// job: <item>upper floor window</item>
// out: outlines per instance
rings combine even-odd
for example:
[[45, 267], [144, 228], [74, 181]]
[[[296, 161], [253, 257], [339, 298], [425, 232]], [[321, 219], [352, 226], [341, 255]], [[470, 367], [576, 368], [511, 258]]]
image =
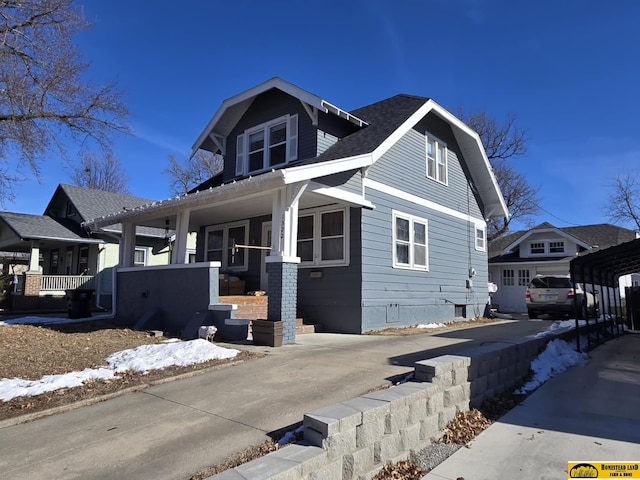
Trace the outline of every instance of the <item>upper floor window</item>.
[[236, 175], [241, 175], [263, 171], [282, 165], [297, 159], [298, 151], [298, 115], [287, 115], [249, 129], [237, 137], [236, 152]]
[[332, 265], [348, 265], [348, 252], [347, 248], [348, 242], [348, 214], [346, 208], [337, 210], [318, 210], [310, 213], [306, 212], [300, 215], [298, 221], [297, 253], [301, 260], [301, 266]]
[[565, 248], [564, 241], [553, 241], [549, 243], [549, 252], [552, 253], [563, 253], [565, 252]]
[[228, 271], [246, 271], [248, 267], [248, 257], [246, 248], [237, 248], [236, 245], [247, 245], [249, 232], [248, 221], [244, 221], [230, 224], [211, 226], [206, 229], [206, 261], [217, 261], [221, 262], [221, 269]]
[[533, 254], [544, 254], [545, 252], [545, 243], [543, 242], [532, 242], [530, 245], [530, 253]]
[[485, 251], [486, 247], [486, 231], [484, 227], [476, 224], [475, 228], [476, 250], [481, 251]]
[[425, 133], [426, 139], [426, 147], [427, 177], [447, 185], [447, 147], [445, 143]]
[[428, 271], [428, 248], [427, 241], [428, 233], [427, 220], [398, 212], [393, 212], [393, 266], [396, 268], [403, 268]]

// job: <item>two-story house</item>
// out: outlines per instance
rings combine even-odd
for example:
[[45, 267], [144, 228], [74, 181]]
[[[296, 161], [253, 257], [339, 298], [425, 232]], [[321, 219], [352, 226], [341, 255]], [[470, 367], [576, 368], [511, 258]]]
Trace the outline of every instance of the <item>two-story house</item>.
[[538, 275], [570, 275], [570, 261], [580, 254], [600, 250], [636, 239], [636, 232], [628, 229], [608, 224], [602, 224], [567, 227], [556, 227], [547, 221], [529, 230], [517, 231], [494, 240], [489, 245], [489, 279], [499, 287], [491, 302], [504, 312], [526, 312], [525, 291], [532, 278]]
[[[356, 333], [389, 327], [405, 326], [427, 321], [448, 321], [482, 314], [487, 298], [487, 266], [486, 219], [509, 214], [477, 133], [430, 98], [400, 94], [349, 112], [278, 77], [224, 100], [193, 145], [193, 152], [202, 149], [224, 156], [224, 170], [185, 196], [94, 220], [93, 225], [121, 222], [125, 230], [136, 225], [161, 226], [168, 222], [176, 231], [176, 246], [190, 230], [198, 233], [196, 259], [201, 262], [220, 262], [220, 271], [244, 280], [248, 290], [265, 290], [269, 298], [269, 318], [294, 321], [297, 314], [322, 325], [325, 331]], [[125, 268], [132, 257], [124, 255]]]

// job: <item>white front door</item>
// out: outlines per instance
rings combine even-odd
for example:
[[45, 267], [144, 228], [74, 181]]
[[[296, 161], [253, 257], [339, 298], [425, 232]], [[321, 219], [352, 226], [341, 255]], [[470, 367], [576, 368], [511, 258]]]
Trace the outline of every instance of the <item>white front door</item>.
[[[268, 275], [266, 267], [266, 257], [269, 253], [269, 250], [261, 250], [261, 264], [260, 287], [262, 291], [268, 292]], [[271, 238], [272, 222], [263, 222], [262, 227], [262, 235], [261, 246], [271, 246]]]

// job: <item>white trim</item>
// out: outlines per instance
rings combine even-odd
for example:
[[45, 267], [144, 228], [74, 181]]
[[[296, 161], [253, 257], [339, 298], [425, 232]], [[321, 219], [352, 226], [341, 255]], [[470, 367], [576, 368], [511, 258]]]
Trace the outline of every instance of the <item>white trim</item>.
[[182, 269], [205, 268], [220, 268], [222, 263], [215, 261], [210, 262], [199, 262], [187, 264], [176, 264], [158, 265], [142, 267], [117, 267], [117, 272], [147, 271], [152, 270], [161, 270]]
[[[412, 215], [396, 210], [392, 210], [392, 268], [419, 271], [429, 271], [429, 228], [427, 219]], [[410, 238], [408, 242], [409, 247], [408, 256], [409, 254], [408, 263], [401, 263], [397, 262], [396, 253], [396, 242], [408, 243], [406, 241], [397, 239], [396, 220], [401, 219], [409, 221], [409, 230]], [[413, 236], [414, 229], [412, 228], [415, 223], [423, 224], [425, 228], [425, 265], [415, 265], [415, 242]]]
[[403, 200], [409, 201], [421, 206], [458, 219], [484, 226], [486, 227], [486, 222], [482, 219], [477, 218], [472, 216], [455, 210], [406, 192], [370, 179], [363, 179], [363, 182], [367, 187]]
[[231, 266], [227, 264], [226, 256], [229, 249], [229, 230], [233, 228], [244, 227], [245, 231], [243, 244], [248, 244], [249, 232], [249, 220], [240, 221], [221, 224], [210, 225], [205, 228], [204, 235], [204, 255], [206, 259], [209, 251], [208, 244], [208, 236], [211, 231], [222, 230], [223, 234], [222, 243], [222, 253], [221, 268], [226, 272], [242, 272], [248, 270], [248, 252], [245, 252], [243, 265]]
[[[429, 179], [446, 186], [448, 186], [448, 148], [446, 143], [428, 132], [424, 132], [425, 142], [425, 176]], [[429, 176], [429, 162], [430, 158], [428, 152], [429, 140], [433, 141], [435, 150], [433, 158], [434, 166], [434, 176]], [[440, 179], [439, 176], [438, 148], [439, 146], [443, 148], [444, 168], [444, 180]]]
[[336, 187], [330, 187], [314, 181], [310, 181], [308, 186], [307, 191], [339, 200], [348, 203], [372, 209], [375, 209], [374, 204], [361, 196]]
[[[485, 252], [487, 248], [487, 242], [486, 227], [487, 226], [483, 225], [474, 224], [475, 250]], [[478, 245], [478, 239], [479, 241], [478, 232], [480, 229], [482, 232], [482, 239], [483, 245], [481, 246]]]
[[298, 257], [294, 257], [278, 255], [268, 255], [265, 259], [266, 264], [267, 263], [295, 263], [299, 264], [302, 260]]
[[[300, 268], [307, 268], [329, 267], [342, 266], [348, 266], [350, 262], [350, 210], [346, 207], [337, 207], [335, 205], [318, 208], [313, 208], [298, 212], [298, 218], [312, 216], [313, 218], [313, 237], [311, 238], [313, 249], [313, 261], [303, 261], [300, 258]], [[322, 221], [322, 215], [336, 212], [343, 212], [343, 232], [342, 236], [343, 244], [343, 258], [338, 260], [321, 260], [322, 248], [322, 233], [321, 229]], [[297, 241], [299, 241], [299, 235], [297, 235]]]
[[[572, 241], [588, 250], [592, 249], [592, 246], [577, 238], [569, 234], [564, 232], [556, 227], [539, 229], [534, 227], [505, 248], [503, 251], [513, 250], [517, 246], [523, 243], [526, 239], [535, 234], [544, 233], [549, 233], [553, 232], [559, 236]], [[552, 237], [547, 237], [548, 242]]]
[[281, 169], [284, 175], [285, 184], [295, 183], [346, 171], [367, 167], [373, 164], [373, 158], [371, 154], [361, 155], [333, 160]]

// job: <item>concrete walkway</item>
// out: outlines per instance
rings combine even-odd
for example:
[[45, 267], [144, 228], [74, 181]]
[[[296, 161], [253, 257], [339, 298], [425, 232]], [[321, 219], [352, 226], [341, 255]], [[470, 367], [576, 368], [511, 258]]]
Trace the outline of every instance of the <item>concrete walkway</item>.
[[456, 479], [479, 480], [505, 478], [542, 479], [567, 479], [567, 462], [629, 461], [640, 464], [640, 335], [629, 334], [612, 340], [590, 351], [590, 359], [587, 365], [573, 367], [548, 381], [518, 406], [482, 433], [470, 444], [470, 448], [462, 448], [423, 478], [429, 480]]
[[[160, 385], [104, 402], [17, 425], [0, 424], [0, 469], [3, 479], [40, 479], [44, 478], [91, 479], [133, 478], [138, 479], [186, 479], [195, 473], [250, 445], [261, 443], [273, 432], [301, 421], [305, 412], [355, 397], [386, 383], [390, 378], [411, 372], [415, 361], [451, 353], [479, 344], [505, 341], [534, 334], [547, 328], [551, 322], [514, 321], [471, 328], [403, 337], [312, 334], [299, 336], [296, 344], [273, 349], [264, 347], [246, 347], [268, 353], [266, 357]], [[545, 424], [533, 428], [546, 429]]]

